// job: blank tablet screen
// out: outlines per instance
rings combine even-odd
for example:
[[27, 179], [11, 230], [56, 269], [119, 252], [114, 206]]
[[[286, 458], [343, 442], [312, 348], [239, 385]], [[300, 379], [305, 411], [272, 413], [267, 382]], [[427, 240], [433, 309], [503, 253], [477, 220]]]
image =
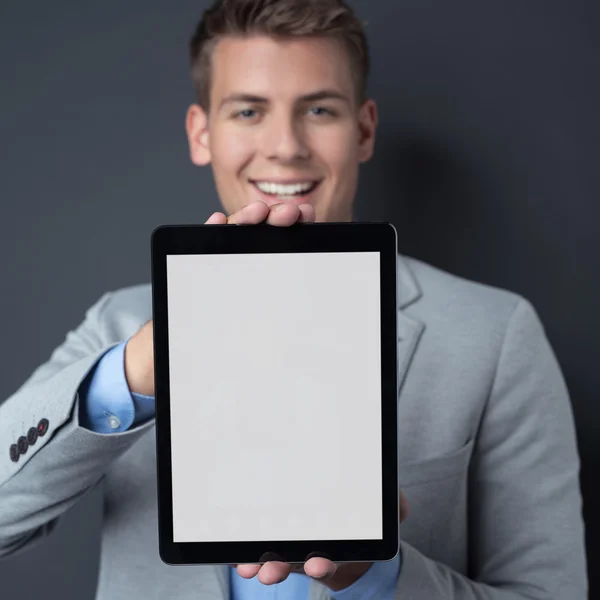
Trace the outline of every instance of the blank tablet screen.
[[168, 324], [173, 523], [173, 542], [285, 541], [290, 540], [382, 540], [381, 339], [380, 252], [307, 252], [301, 253], [215, 254], [167, 254]]

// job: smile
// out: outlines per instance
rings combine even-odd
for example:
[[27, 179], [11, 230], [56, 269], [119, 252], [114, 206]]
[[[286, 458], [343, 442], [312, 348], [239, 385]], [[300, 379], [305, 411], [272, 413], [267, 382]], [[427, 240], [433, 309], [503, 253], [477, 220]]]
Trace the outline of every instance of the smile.
[[289, 182], [283, 183], [264, 180], [260, 181], [250, 181], [254, 186], [263, 193], [271, 196], [282, 197], [288, 197], [303, 196], [312, 192], [318, 185], [321, 181], [303, 181]]

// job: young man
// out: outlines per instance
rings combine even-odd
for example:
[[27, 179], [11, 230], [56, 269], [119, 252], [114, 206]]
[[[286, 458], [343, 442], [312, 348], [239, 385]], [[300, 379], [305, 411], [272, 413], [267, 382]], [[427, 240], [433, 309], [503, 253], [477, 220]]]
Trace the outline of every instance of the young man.
[[[463, 598], [504, 600], [553, 599], [583, 600], [587, 594], [578, 458], [568, 394], [556, 360], [534, 308], [524, 299], [509, 292], [463, 280], [413, 259], [399, 256], [398, 308], [400, 483], [411, 509], [403, 527], [400, 554], [389, 563], [338, 565], [312, 558], [300, 573], [281, 563], [179, 569], [162, 564], [157, 552], [153, 398], [151, 296], [148, 284], [107, 293], [87, 312], [85, 320], [0, 408], [0, 440], [5, 450], [0, 461], [0, 555], [8, 556], [29, 547], [52, 531], [61, 515], [96, 484], [105, 486], [104, 525], [98, 598], [116, 600], [133, 598], [224, 599], [267, 598], [276, 589], [282, 598], [411, 599]], [[340, 0], [222, 0], [206, 12], [191, 43], [192, 70], [199, 101], [188, 110], [186, 121], [191, 159], [197, 165], [211, 165], [224, 212], [212, 214], [207, 223], [266, 223], [283, 227], [299, 221], [351, 221], [359, 166], [372, 156], [377, 118], [375, 102], [366, 98], [367, 50], [361, 25]], [[235, 319], [249, 319], [241, 297]]]

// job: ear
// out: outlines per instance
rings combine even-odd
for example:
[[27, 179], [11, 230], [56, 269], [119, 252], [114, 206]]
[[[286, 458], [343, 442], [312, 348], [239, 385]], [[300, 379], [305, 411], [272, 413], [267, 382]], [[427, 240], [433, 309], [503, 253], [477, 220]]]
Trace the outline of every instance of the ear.
[[211, 162], [211, 155], [209, 147], [208, 117], [205, 111], [199, 105], [195, 104], [190, 106], [187, 112], [185, 125], [188, 139], [191, 162], [199, 166], [205, 166]]
[[376, 129], [378, 122], [378, 115], [377, 106], [374, 100], [368, 98], [359, 109], [359, 161], [362, 163], [367, 162], [372, 156], [374, 151], [375, 135]]

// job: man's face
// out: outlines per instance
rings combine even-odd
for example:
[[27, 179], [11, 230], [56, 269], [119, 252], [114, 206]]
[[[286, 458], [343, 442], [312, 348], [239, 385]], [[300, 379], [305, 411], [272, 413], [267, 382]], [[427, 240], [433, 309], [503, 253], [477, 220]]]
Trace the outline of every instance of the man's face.
[[211, 164], [218, 193], [225, 211], [231, 214], [253, 201], [261, 200], [270, 205], [282, 202], [310, 204], [314, 207], [317, 221], [350, 221], [357, 185], [359, 163], [367, 161], [372, 155], [377, 116], [375, 104], [370, 100], [359, 107], [348, 53], [340, 41], [324, 38], [273, 39], [265, 36], [236, 38], [224, 37], [217, 43], [212, 58], [212, 83], [208, 116], [197, 104], [189, 108], [186, 123], [192, 161], [199, 165]]

